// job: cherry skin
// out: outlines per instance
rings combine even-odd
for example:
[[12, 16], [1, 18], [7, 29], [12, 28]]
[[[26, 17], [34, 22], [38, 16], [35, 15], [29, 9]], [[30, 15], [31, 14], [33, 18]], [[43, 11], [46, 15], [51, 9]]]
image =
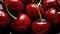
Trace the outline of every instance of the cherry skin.
[[45, 13], [45, 15], [44, 15], [46, 19], [52, 21], [56, 19], [57, 17], [57, 10], [54, 8], [49, 8]]
[[5, 28], [9, 23], [10, 22], [10, 18], [7, 13], [3, 10], [0, 10], [0, 26], [1, 28]]
[[26, 32], [29, 28], [31, 24], [30, 18], [25, 14], [21, 14], [17, 16], [19, 17], [13, 22], [11, 24], [12, 29], [17, 32]]
[[[3, 4], [6, 8], [6, 5], [7, 5], [7, 6], [10, 11], [11, 12], [15, 14], [20, 13], [18, 12], [23, 12], [24, 11], [24, 7], [21, 1], [19, 0], [5, 0]], [[7, 3], [7, 4], [6, 4], [6, 3]]]
[[[39, 16], [39, 12], [38, 12], [38, 9], [40, 10], [41, 14], [43, 15], [44, 14], [44, 11], [43, 8], [40, 6], [36, 8], [37, 5], [34, 4], [29, 4], [26, 6], [26, 12], [28, 16], [31, 18], [35, 18], [35, 17]], [[37, 8], [38, 8], [38, 9]]]
[[42, 4], [43, 7], [45, 11], [49, 9], [47, 8], [49, 8], [53, 7], [58, 8], [59, 2], [58, 0], [44, 0]]
[[[60, 14], [57, 14], [57, 18], [54, 20], [52, 22], [55, 27], [60, 25]], [[58, 12], [57, 11], [57, 13], [58, 13]]]
[[48, 34], [49, 31], [51, 27], [50, 23], [44, 20], [42, 21], [44, 22], [40, 22], [39, 20], [35, 21], [34, 21], [32, 25], [32, 34]]
[[52, 21], [54, 25], [55, 26], [56, 26], [60, 25], [60, 14], [57, 14], [57, 18], [56, 19]]
[[52, 23], [53, 23], [54, 26], [58, 26], [60, 23], [59, 22], [59, 18], [60, 20], [58, 13], [57, 15], [57, 10], [55, 8], [51, 8], [47, 10], [44, 16], [46, 17], [44, 18], [48, 20]]
[[60, 22], [60, 15], [59, 13], [58, 18], [59, 24]]

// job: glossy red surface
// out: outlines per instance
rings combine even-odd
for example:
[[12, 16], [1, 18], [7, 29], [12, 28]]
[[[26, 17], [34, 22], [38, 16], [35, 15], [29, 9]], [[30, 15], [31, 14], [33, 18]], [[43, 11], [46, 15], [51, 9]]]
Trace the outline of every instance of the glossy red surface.
[[[15, 13], [23, 12], [24, 11], [24, 7], [21, 1], [17, 0], [5, 0], [3, 4], [6, 8], [6, 5], [7, 5], [7, 6], [10, 11], [11, 12], [17, 14]], [[7, 3], [7, 4], [6, 4], [6, 3]]]
[[43, 7], [45, 11], [52, 7], [58, 8], [59, 2], [58, 0], [44, 0], [42, 4]]
[[56, 19], [57, 17], [57, 10], [55, 8], [52, 8], [48, 9], [45, 13], [45, 17], [46, 19], [51, 21]]
[[50, 23], [46, 21], [41, 22], [37, 21], [34, 21], [32, 25], [32, 34], [48, 34], [49, 31], [51, 27]]
[[7, 26], [8, 24], [9, 26], [10, 19], [9, 15], [7, 13], [6, 14], [4, 10], [0, 10], [0, 27], [4, 27], [3, 28]]
[[38, 8], [43, 16], [44, 12], [44, 11], [42, 7], [40, 6], [36, 8], [37, 5], [33, 4], [28, 4], [26, 7], [26, 12], [29, 17], [32, 18], [38, 17], [39, 15]]
[[18, 20], [13, 21], [15, 22], [12, 22], [11, 26], [14, 31], [22, 32], [26, 32], [29, 28], [31, 24], [30, 18], [25, 14], [20, 14], [18, 18], [16, 19]]

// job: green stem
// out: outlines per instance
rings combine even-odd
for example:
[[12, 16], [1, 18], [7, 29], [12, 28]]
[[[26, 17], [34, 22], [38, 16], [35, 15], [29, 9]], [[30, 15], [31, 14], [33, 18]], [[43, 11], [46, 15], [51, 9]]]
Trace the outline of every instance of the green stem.
[[60, 12], [57, 12], [57, 14], [60, 14]]
[[41, 5], [42, 0], [40, 0], [38, 4], [38, 6]]
[[43, 22], [42, 20], [42, 16], [40, 11], [38, 7], [38, 12], [40, 17], [40, 21]]
[[7, 6], [7, 0], [6, 1], [6, 9], [8, 13], [12, 18], [17, 19], [17, 18], [10, 13]]
[[38, 7], [41, 5], [42, 0], [39, 1], [41, 2], [39, 2], [37, 7], [40, 18], [40, 21], [43, 22], [41, 13]]
[[[41, 13], [39, 9], [39, 8], [38, 8], [38, 12], [40, 17], [40, 21], [43, 22]], [[39, 7], [39, 5], [41, 5], [42, 0], [40, 0], [39, 4], [38, 2], [38, 6]]]

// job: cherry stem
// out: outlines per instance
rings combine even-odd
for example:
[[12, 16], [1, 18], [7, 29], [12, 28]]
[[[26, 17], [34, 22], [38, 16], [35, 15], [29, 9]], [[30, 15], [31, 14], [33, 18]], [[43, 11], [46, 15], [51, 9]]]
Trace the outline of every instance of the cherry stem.
[[40, 17], [40, 21], [43, 22], [42, 20], [42, 16], [40, 10], [38, 8], [38, 12]]
[[[41, 13], [39, 9], [40, 8], [36, 8], [38, 9], [38, 12], [40, 17], [40, 21], [43, 22]], [[41, 4], [42, 0], [39, 1], [41, 2], [39, 2], [37, 7], [39, 7], [40, 4], [41, 7]]]
[[57, 12], [57, 14], [60, 14], [60, 12]]
[[42, 0], [40, 0], [38, 4], [38, 7], [40, 5], [41, 7], [41, 4]]
[[10, 13], [7, 6], [7, 0], [6, 1], [6, 9], [8, 13], [12, 18], [17, 19], [17, 18]]

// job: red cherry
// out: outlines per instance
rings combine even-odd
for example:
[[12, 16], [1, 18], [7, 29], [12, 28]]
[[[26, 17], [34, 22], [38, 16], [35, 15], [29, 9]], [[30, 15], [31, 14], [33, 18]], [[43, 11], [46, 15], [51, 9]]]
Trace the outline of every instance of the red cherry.
[[45, 16], [46, 19], [51, 21], [56, 19], [57, 17], [57, 10], [54, 8], [50, 8], [46, 11]]
[[[5, 8], [6, 6], [7, 5], [7, 6], [10, 11], [11, 12], [15, 14], [21, 12], [25, 11], [24, 10], [24, 7], [21, 1], [17, 0], [5, 0], [3, 4], [4, 4]], [[6, 4], [6, 3], [7, 3], [8, 4]]]
[[51, 22], [53, 22], [53, 25], [58, 26], [60, 23], [60, 14], [57, 14], [57, 18]]
[[54, 26], [58, 26], [60, 24], [59, 21], [60, 17], [59, 19], [59, 15], [57, 15], [57, 10], [55, 8], [51, 8], [47, 10], [45, 14], [45, 17], [48, 21], [49, 19], [51, 23], [52, 22]]
[[51, 27], [50, 23], [44, 20], [42, 21], [44, 22], [40, 22], [39, 20], [35, 21], [34, 21], [32, 25], [32, 33], [35, 34], [48, 34], [49, 31]]
[[[27, 15], [31, 18], [34, 18], [38, 16], [39, 14], [38, 10], [39, 9], [42, 15], [44, 14], [44, 11], [42, 7], [34, 4], [28, 4], [26, 7], [26, 11]], [[38, 6], [38, 8], [37, 10], [36, 6]]]
[[7, 26], [9, 24], [10, 20], [10, 18], [7, 13], [6, 14], [4, 10], [0, 10], [0, 27], [4, 27], [3, 28]]
[[52, 22], [54, 26], [59, 26], [60, 24], [60, 14], [57, 14], [57, 18], [54, 20]]
[[44, 0], [42, 4], [43, 7], [45, 11], [49, 8], [54, 7], [58, 9], [59, 1], [57, 0]]
[[57, 17], [60, 24], [60, 13]]
[[14, 31], [19, 32], [26, 32], [29, 28], [31, 24], [30, 18], [25, 14], [22, 14], [18, 15], [17, 21], [16, 19], [14, 22], [12, 22], [11, 26]]

